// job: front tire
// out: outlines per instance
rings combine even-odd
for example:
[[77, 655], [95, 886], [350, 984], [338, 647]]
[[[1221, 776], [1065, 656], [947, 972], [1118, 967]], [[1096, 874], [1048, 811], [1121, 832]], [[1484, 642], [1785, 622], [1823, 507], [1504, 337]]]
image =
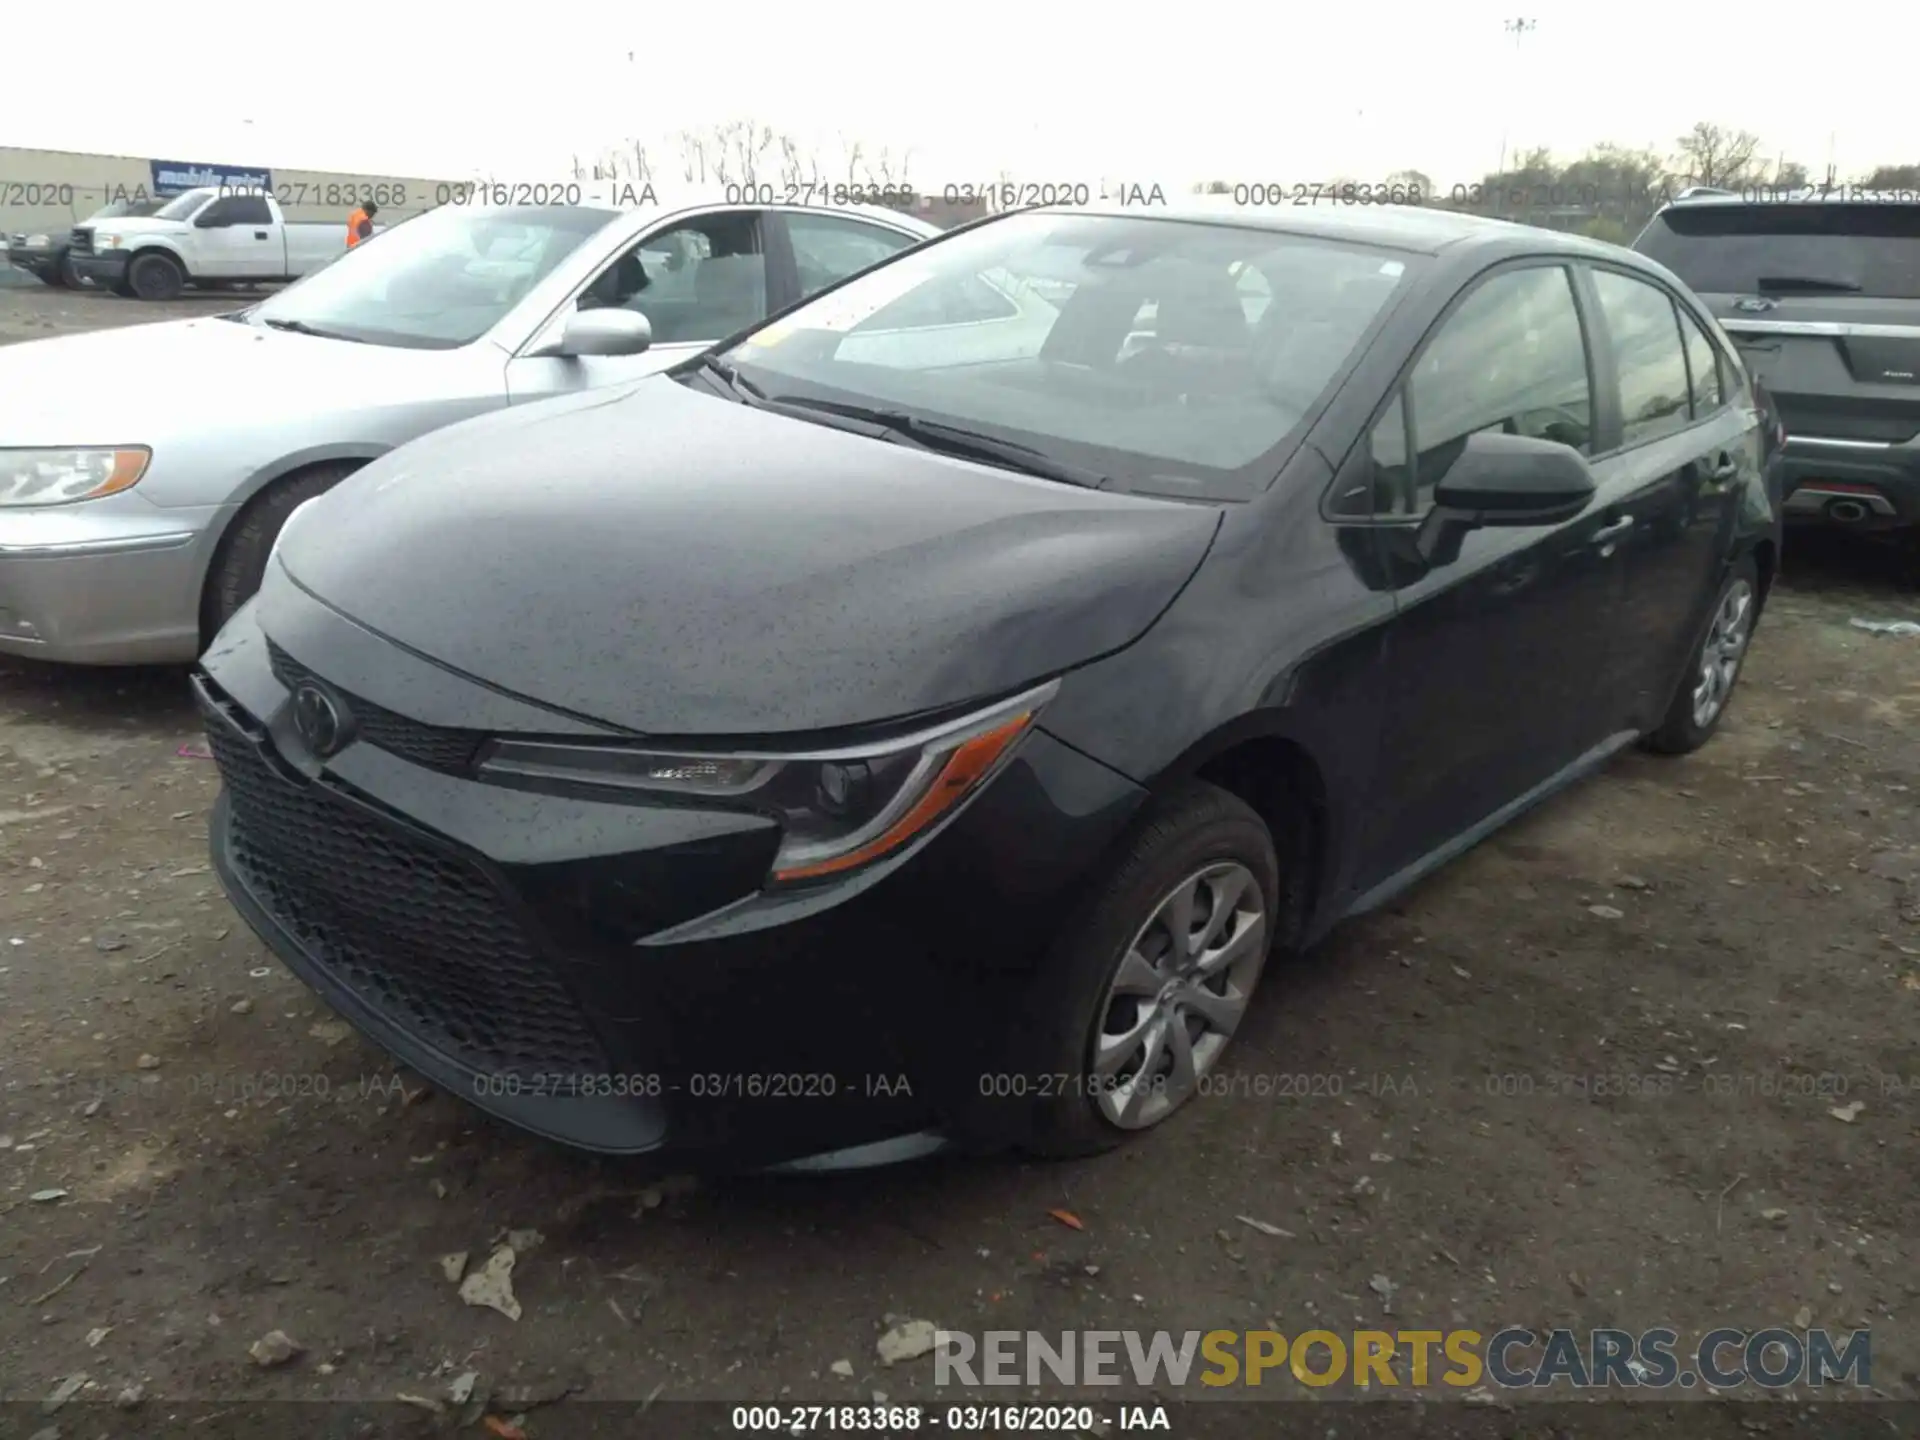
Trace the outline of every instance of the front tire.
[[1744, 557], [1732, 567], [1715, 598], [1707, 628], [1694, 650], [1662, 724], [1642, 740], [1643, 747], [1658, 754], [1681, 755], [1696, 751], [1711, 738], [1723, 718], [1744, 663], [1761, 603], [1757, 566], [1751, 557]]
[[188, 276], [180, 263], [162, 251], [135, 255], [129, 267], [127, 281], [134, 294], [146, 301], [162, 302], [177, 299], [186, 286]]
[[1099, 1153], [1163, 1122], [1201, 1091], [1238, 1027], [1272, 948], [1282, 888], [1274, 840], [1259, 815], [1235, 796], [1210, 784], [1191, 782], [1160, 800], [1134, 830], [1113, 867], [1050, 954], [1030, 1014], [1030, 1032], [1014, 1047], [1016, 1094], [1025, 1089], [1021, 1145], [1033, 1154], [1059, 1157]]
[[280, 479], [249, 501], [219, 545], [205, 589], [202, 606], [201, 639], [203, 648], [260, 588], [273, 544], [294, 508], [328, 491], [357, 466], [336, 464], [316, 468]]

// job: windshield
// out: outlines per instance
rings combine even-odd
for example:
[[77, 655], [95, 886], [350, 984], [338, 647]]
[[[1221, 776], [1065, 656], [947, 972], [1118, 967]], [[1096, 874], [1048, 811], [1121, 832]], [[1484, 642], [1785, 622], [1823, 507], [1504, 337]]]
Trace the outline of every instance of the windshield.
[[456, 348], [473, 342], [489, 330], [586, 239], [604, 228], [617, 212], [583, 207], [529, 207], [486, 209], [445, 206], [413, 218], [382, 233], [377, 244], [360, 245], [248, 313], [254, 323], [288, 323], [364, 342], [414, 348]]
[[154, 217], [172, 221], [184, 221], [190, 219], [213, 198], [210, 191], [190, 191], [176, 197], [154, 211]]
[[1233, 224], [1037, 212], [1003, 219], [911, 251], [772, 323], [727, 352], [740, 375], [765, 394], [902, 412], [1024, 445], [1063, 465], [1106, 477], [1111, 486], [1152, 493], [1235, 500], [1259, 493], [1277, 474], [1276, 452], [1299, 426], [1403, 282], [1414, 256]]
[[1807, 201], [1749, 205], [1716, 203], [1672, 206], [1654, 217], [1633, 248], [1664, 264], [1698, 293], [1753, 294], [1821, 281], [1835, 292], [1882, 298], [1920, 299], [1920, 206], [1895, 203]]

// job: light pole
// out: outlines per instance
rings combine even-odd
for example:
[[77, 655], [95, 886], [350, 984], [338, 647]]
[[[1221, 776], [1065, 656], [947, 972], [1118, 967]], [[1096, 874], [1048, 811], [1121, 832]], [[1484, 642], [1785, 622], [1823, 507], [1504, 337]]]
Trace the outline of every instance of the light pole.
[[[1537, 20], [1527, 17], [1513, 17], [1502, 21], [1503, 30], [1513, 37], [1516, 57], [1516, 81], [1521, 73], [1518, 61], [1523, 39], [1536, 28]], [[1508, 145], [1508, 127], [1504, 122], [1497, 174], [1504, 176]]]

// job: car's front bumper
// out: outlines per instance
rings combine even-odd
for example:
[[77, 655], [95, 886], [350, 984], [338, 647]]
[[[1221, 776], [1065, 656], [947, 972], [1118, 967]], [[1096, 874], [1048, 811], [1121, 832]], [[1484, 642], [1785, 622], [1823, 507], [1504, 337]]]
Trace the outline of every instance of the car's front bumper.
[[0, 508], [0, 652], [68, 663], [113, 664], [167, 663], [191, 660], [199, 650], [199, 602], [208, 549], [219, 530], [222, 507], [161, 508], [129, 493], [67, 506]]
[[96, 253], [75, 253], [71, 255], [72, 268], [81, 278], [103, 287], [112, 288], [125, 282], [131, 252], [123, 250], [110, 250]]
[[1885, 528], [1920, 525], [1920, 435], [1903, 443], [1789, 436], [1785, 452], [1785, 516], [1795, 522], [1821, 521], [1865, 528]]
[[5, 259], [14, 267], [33, 275], [43, 281], [58, 281], [61, 252], [50, 248], [16, 248], [6, 251]]
[[[195, 681], [225, 786], [211, 836], [216, 871], [238, 910], [286, 964], [368, 1037], [437, 1085], [520, 1127], [576, 1147], [704, 1168], [763, 1167], [824, 1155], [893, 1159], [937, 1134], [984, 1146], [1014, 1138], [1024, 1109], [992, 1083], [1016, 1016], [1078, 883], [1140, 801], [1137, 786], [1038, 731], [1009, 766], [952, 824], [883, 875], [783, 901], [760, 893], [775, 836], [760, 820], [481, 784], [416, 738], [431, 727], [396, 714], [402, 695], [417, 714], [444, 715], [464, 690], [484, 714], [481, 688], [376, 641], [338, 617], [284, 636], [306, 648], [298, 662], [268, 646], [253, 609], [244, 610], [210, 651]], [[361, 738], [322, 762], [291, 726], [290, 686], [316, 671], [362, 716]]]

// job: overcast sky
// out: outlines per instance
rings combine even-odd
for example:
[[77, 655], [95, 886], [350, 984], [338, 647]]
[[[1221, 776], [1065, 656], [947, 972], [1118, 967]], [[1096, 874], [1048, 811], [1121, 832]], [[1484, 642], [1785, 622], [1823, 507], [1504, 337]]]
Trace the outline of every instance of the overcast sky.
[[[1446, 5], [1074, 4], [979, 0], [937, 6], [818, 0], [810, 6], [637, 4], [576, 0], [461, 10], [392, 4], [296, 10], [298, 22], [264, 21], [257, 3], [202, 0], [181, 43], [156, 43], [144, 25], [81, 25], [59, 6], [13, 5], [1, 30], [13, 61], [0, 88], [0, 143], [203, 162], [458, 178], [481, 172], [530, 181], [564, 178], [572, 154], [642, 138], [659, 172], [678, 171], [666, 135], [747, 116], [797, 135], [831, 158], [846, 138], [913, 152], [911, 176], [922, 188], [1009, 171], [1022, 180], [1265, 180], [1374, 179], [1409, 165], [1444, 183], [1478, 178], [1509, 149], [1546, 144], [1568, 159], [1600, 139], [1661, 149], [1699, 118], [1750, 130], [1818, 175], [1831, 157], [1844, 177], [1880, 163], [1920, 161], [1920, 105], [1883, 67], [1869, 83], [1852, 83], [1861, 58], [1920, 55], [1920, 6], [1833, 0], [1817, 11], [1819, 35], [1788, 51], [1786, 12], [1737, 6], [1539, 1], [1522, 11], [1466, 0]], [[1537, 22], [1517, 46], [1501, 22], [1519, 13]], [[1788, 61], [1836, 55], [1812, 65], [1781, 86]]]

